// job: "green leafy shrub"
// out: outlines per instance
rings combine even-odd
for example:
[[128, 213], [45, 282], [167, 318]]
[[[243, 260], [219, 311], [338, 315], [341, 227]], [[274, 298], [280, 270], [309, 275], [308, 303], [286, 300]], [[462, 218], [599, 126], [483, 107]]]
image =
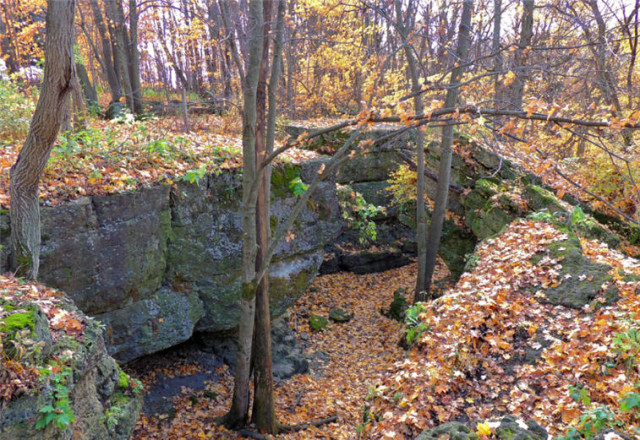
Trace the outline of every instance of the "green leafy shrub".
[[37, 100], [37, 96], [29, 96], [29, 94], [22, 92], [16, 83], [9, 81], [0, 80], [0, 142], [12, 142], [20, 139], [26, 137]]
[[375, 221], [375, 217], [385, 212], [385, 208], [367, 203], [363, 196], [348, 186], [338, 186], [338, 199], [342, 212], [342, 217], [346, 220], [349, 227], [357, 231], [359, 235], [358, 239], [361, 244], [377, 240], [377, 230]]
[[430, 326], [424, 323], [419, 317], [422, 312], [426, 310], [425, 304], [421, 302], [417, 302], [411, 307], [406, 310], [405, 319], [405, 323], [408, 327], [405, 331], [405, 338], [408, 346], [410, 346], [421, 337], [423, 333], [430, 330]]
[[69, 366], [54, 362], [50, 368], [44, 368], [40, 370], [42, 380], [47, 382], [53, 387], [53, 402], [39, 409], [40, 418], [36, 423], [36, 429], [43, 429], [53, 422], [61, 431], [76, 420], [72, 407], [71, 409], [68, 385], [72, 375], [72, 371]]
[[619, 360], [623, 362], [629, 372], [637, 364], [638, 358], [640, 355], [640, 321], [632, 321], [629, 328], [615, 334], [612, 341], [612, 348], [618, 357]]

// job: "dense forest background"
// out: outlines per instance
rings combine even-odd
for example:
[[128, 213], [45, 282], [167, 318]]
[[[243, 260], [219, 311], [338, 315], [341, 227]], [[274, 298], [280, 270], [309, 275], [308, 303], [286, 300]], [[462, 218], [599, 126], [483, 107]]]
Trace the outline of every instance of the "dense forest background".
[[[53, 205], [91, 193], [116, 193], [159, 181], [172, 185], [178, 180], [195, 183], [216, 169], [242, 167], [242, 285], [237, 360], [231, 409], [222, 422], [230, 428], [242, 428], [248, 421], [252, 367], [255, 389], [252, 418], [259, 430], [275, 434], [285, 428], [276, 421], [270, 347], [269, 266], [279, 240], [294, 240], [290, 228], [318, 183], [375, 142], [355, 140], [375, 124], [391, 123], [396, 135], [415, 128], [420, 133], [402, 167], [394, 174], [395, 198], [415, 201], [417, 260], [416, 301], [433, 299], [432, 280], [447, 207], [453, 150], [465, 160], [464, 142], [472, 140], [501, 157], [495, 175], [506, 158], [536, 174], [561, 198], [567, 193], [629, 224], [639, 224], [640, 180], [637, 130], [640, 126], [640, 70], [636, 66], [640, 35], [640, 0], [482, 0], [446, 1], [410, 0], [364, 1], [327, 0], [253, 1], [197, 0], [4, 0], [0, 6], [0, 45], [3, 63], [0, 85], [1, 205], [11, 205], [11, 266], [20, 275], [37, 279], [40, 247], [39, 204]], [[281, 153], [297, 154], [296, 147], [342, 128], [350, 128], [331, 152], [308, 186], [291, 179], [297, 203], [286, 223], [272, 227], [269, 216], [271, 165]], [[312, 120], [315, 129], [287, 137], [282, 129], [292, 120]], [[439, 148], [439, 173], [425, 174], [425, 152]], [[425, 197], [425, 177], [437, 182], [434, 201]], [[542, 228], [542, 240], [561, 238], [561, 234]], [[503, 242], [516, 242], [532, 232], [524, 230]], [[427, 234], [426, 204], [431, 217]], [[436, 340], [424, 337], [423, 346]]]
[[[465, 63], [458, 105], [505, 111], [524, 110], [588, 121], [611, 121], [606, 133], [583, 126], [563, 127], [557, 123], [534, 124], [502, 115], [462, 120], [456, 129], [492, 142], [513, 143], [526, 155], [541, 155], [582, 171], [576, 181], [604, 198], [619, 213], [635, 219], [638, 196], [633, 133], [621, 129], [626, 123], [637, 124], [639, 100], [637, 58], [639, 35], [638, 1], [626, 0], [555, 1], [480, 1], [474, 6], [468, 59]], [[281, 76], [276, 89], [280, 119], [323, 117], [352, 117], [366, 109], [377, 109], [383, 114], [414, 114], [410, 98], [412, 87], [403, 47], [408, 45], [414, 53], [425, 114], [442, 107], [449, 84], [447, 76], [456, 65], [455, 45], [461, 17], [462, 2], [435, 1], [365, 2], [299, 0], [287, 2]], [[249, 60], [249, 2], [170, 0], [144, 1], [92, 0], [79, 2], [75, 27], [75, 62], [88, 108], [103, 111], [113, 102], [124, 101], [134, 114], [174, 107], [177, 112], [183, 99], [197, 110], [204, 106], [226, 114], [239, 113], [242, 106], [241, 69]], [[42, 0], [6, 0], [1, 5], [0, 42], [7, 75], [18, 74], [30, 82], [36, 81], [43, 57], [46, 1]], [[403, 17], [404, 35], [397, 23], [397, 12]]]

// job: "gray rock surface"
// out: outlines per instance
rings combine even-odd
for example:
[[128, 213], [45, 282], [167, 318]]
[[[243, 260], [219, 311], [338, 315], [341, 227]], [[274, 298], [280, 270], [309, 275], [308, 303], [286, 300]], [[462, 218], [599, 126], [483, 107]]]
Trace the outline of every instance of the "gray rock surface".
[[[197, 183], [180, 182], [172, 188], [164, 184], [127, 193], [86, 197], [56, 207], [42, 209], [42, 246], [40, 280], [47, 285], [64, 290], [85, 313], [95, 316], [106, 325], [109, 353], [122, 362], [167, 348], [189, 339], [195, 331], [227, 331], [236, 327], [239, 319], [238, 305], [241, 278], [242, 221], [241, 214], [241, 177], [238, 172], [228, 171], [214, 176], [206, 176]], [[326, 182], [320, 185], [291, 229], [295, 239], [279, 243], [270, 273], [273, 314], [281, 315], [299, 296], [313, 279], [322, 261], [322, 248], [339, 235], [343, 227], [334, 183]], [[292, 211], [297, 199], [290, 191], [286, 179], [272, 203], [271, 223], [274, 230], [285, 221]], [[10, 234], [8, 213], [3, 211], [0, 216], [0, 269], [6, 269]], [[287, 167], [307, 179], [313, 178], [317, 163]]]

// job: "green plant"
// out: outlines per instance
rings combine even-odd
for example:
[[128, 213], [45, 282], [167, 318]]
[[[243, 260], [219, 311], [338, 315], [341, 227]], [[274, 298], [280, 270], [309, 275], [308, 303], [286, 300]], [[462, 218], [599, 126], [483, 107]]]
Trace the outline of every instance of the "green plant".
[[62, 430], [75, 421], [75, 417], [74, 412], [70, 405], [68, 384], [72, 375], [71, 368], [57, 361], [52, 364], [50, 368], [44, 368], [40, 370], [41, 379], [49, 383], [53, 389], [53, 400], [52, 404], [46, 405], [38, 410], [40, 417], [36, 424], [36, 429], [43, 429], [50, 424], [55, 423], [56, 427]]
[[290, 195], [299, 196], [307, 190], [307, 185], [301, 180], [301, 170], [299, 166], [288, 164], [284, 164], [286, 165], [274, 167], [272, 171], [271, 182], [272, 194], [274, 198], [284, 198], [290, 196]]
[[298, 176], [293, 179], [289, 182], [289, 188], [293, 195], [298, 196], [302, 195], [308, 188], [308, 186], [302, 181], [301, 177]]
[[638, 357], [640, 354], [640, 321], [631, 321], [629, 328], [615, 334], [612, 340], [612, 348], [614, 352], [624, 364], [629, 372], [636, 365]]
[[101, 422], [106, 424], [109, 431], [113, 432], [118, 424], [119, 419], [124, 415], [124, 409], [120, 407], [112, 407], [107, 409], [101, 419]]
[[620, 426], [621, 422], [616, 417], [614, 413], [606, 406], [597, 407], [587, 410], [580, 416], [580, 420], [577, 427], [571, 427], [565, 436], [558, 436], [553, 440], [566, 440], [589, 439], [605, 428], [614, 428]]
[[408, 327], [405, 331], [405, 338], [408, 345], [412, 345], [416, 340], [420, 338], [423, 333], [430, 330], [430, 326], [426, 325], [419, 317], [422, 312], [426, 310], [425, 304], [421, 302], [417, 302], [411, 307], [406, 310], [405, 319], [405, 323]]
[[157, 139], [148, 143], [142, 147], [147, 153], [151, 157], [155, 156], [159, 156], [163, 158], [172, 156], [172, 154], [176, 153], [177, 149], [172, 145], [165, 139]]
[[338, 199], [342, 212], [342, 216], [347, 222], [349, 227], [358, 231], [359, 235], [359, 242], [363, 244], [377, 239], [377, 230], [374, 218], [386, 211], [384, 207], [377, 206], [367, 203], [363, 196], [359, 192], [353, 191], [351, 187], [347, 186], [342, 186], [338, 188]]
[[128, 388], [130, 384], [130, 378], [125, 372], [118, 368], [119, 376], [118, 383], [117, 381], [117, 386], [120, 388]]
[[620, 401], [620, 410], [624, 412], [632, 412], [635, 408], [636, 412], [640, 412], [640, 394], [636, 392], [630, 392], [625, 395]]
[[9, 143], [20, 139], [26, 136], [28, 132], [31, 118], [35, 109], [35, 104], [37, 100], [37, 96], [33, 96], [29, 97], [28, 94], [20, 90], [20, 88], [14, 81], [0, 80], [0, 142], [5, 141]]
[[199, 184], [201, 179], [206, 175], [207, 169], [206, 165], [202, 164], [199, 168], [195, 169], [188, 170], [185, 175], [178, 178], [177, 180], [187, 181], [186, 182]]
[[584, 405], [591, 405], [591, 400], [589, 394], [582, 384], [577, 384], [579, 385], [569, 387], [570, 395], [574, 401], [579, 402], [581, 401]]

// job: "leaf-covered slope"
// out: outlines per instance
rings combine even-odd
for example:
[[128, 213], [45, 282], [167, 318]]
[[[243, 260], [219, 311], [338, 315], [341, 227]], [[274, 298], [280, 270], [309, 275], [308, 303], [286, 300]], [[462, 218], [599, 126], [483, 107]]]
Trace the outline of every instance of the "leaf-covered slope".
[[[430, 304], [420, 318], [429, 328], [405, 360], [395, 364], [381, 387], [386, 391], [369, 404], [368, 410], [377, 422], [367, 427], [370, 438], [387, 438], [394, 433], [397, 438], [412, 438], [426, 429], [451, 420], [481, 421], [509, 414], [537, 421], [555, 435], [566, 431], [571, 426], [584, 430], [592, 414], [597, 419], [598, 408], [608, 407], [612, 424], [631, 433], [638, 420], [637, 407], [629, 411], [622, 403], [633, 397], [634, 386], [640, 378], [635, 356], [639, 347], [621, 348], [620, 337], [638, 328], [637, 313], [640, 308], [639, 286], [640, 262], [625, 256], [596, 241], [580, 239], [578, 250], [590, 260], [609, 267], [608, 276], [598, 281], [583, 265], [567, 272], [564, 267], [570, 259], [567, 247], [573, 232], [560, 230], [551, 223], [523, 219], [512, 222], [500, 236], [484, 241], [476, 250], [476, 268], [462, 276], [455, 288]], [[597, 282], [592, 301], [580, 310], [549, 304], [548, 293], [573, 280], [573, 276], [588, 282]], [[609, 305], [612, 291], [619, 300]]]

